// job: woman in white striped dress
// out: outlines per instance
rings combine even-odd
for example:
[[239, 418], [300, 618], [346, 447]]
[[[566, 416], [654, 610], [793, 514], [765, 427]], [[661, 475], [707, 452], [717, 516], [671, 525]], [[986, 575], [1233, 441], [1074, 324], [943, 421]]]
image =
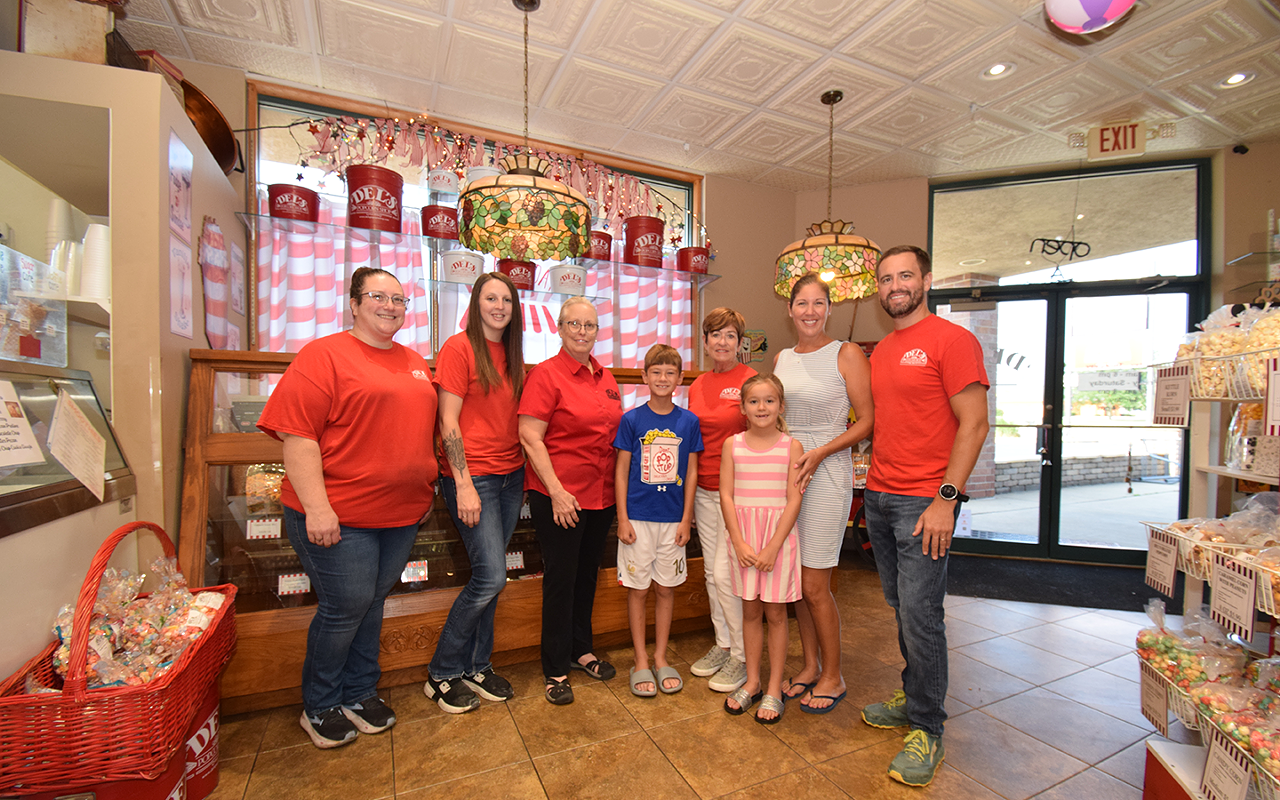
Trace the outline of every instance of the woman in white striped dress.
[[[852, 498], [852, 468], [850, 447], [870, 435], [873, 417], [868, 360], [857, 345], [835, 341], [824, 329], [830, 315], [830, 289], [817, 273], [807, 273], [793, 285], [788, 311], [797, 331], [797, 345], [775, 356], [774, 374], [784, 383], [787, 400], [785, 419], [792, 435], [806, 450], [798, 465], [798, 481], [804, 494], [798, 525], [802, 571], [803, 602], [795, 606], [804, 656], [804, 668], [789, 680], [787, 698], [801, 698], [802, 712], [824, 714], [834, 709], [847, 695], [840, 665], [840, 618], [830, 587], [831, 571], [838, 563]], [[857, 422], [848, 427], [849, 409], [854, 410]]]

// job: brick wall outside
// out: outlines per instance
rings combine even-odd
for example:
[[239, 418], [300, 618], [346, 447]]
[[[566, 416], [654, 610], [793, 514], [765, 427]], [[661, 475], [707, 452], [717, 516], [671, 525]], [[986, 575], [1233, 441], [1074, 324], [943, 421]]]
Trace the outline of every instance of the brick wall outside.
[[[1123, 482], [1131, 460], [1134, 480], [1142, 476], [1158, 476], [1168, 474], [1168, 466], [1165, 462], [1148, 455], [1132, 457], [1120, 456], [1065, 459], [1062, 482], [1063, 487]], [[1037, 459], [994, 464], [995, 477], [994, 494], [1038, 489], [1041, 481], [1041, 462]]]

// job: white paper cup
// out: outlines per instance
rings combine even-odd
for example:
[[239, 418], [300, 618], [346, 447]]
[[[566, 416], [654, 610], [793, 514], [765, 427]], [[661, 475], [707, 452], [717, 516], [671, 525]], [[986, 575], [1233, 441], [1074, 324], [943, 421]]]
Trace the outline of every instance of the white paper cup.
[[82, 297], [105, 299], [110, 297], [111, 267], [111, 246], [110, 229], [105, 225], [91, 224], [87, 230], [84, 242], [80, 287]]
[[50, 202], [47, 230], [47, 249], [50, 253], [60, 241], [76, 239], [71, 207], [63, 198], [53, 198]]

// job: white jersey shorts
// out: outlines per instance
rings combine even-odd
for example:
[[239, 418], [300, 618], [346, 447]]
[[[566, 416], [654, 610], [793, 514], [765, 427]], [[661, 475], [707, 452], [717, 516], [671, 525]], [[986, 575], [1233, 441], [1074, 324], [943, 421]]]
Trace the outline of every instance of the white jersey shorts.
[[617, 564], [619, 584], [631, 589], [648, 589], [652, 580], [665, 587], [673, 587], [683, 584], [687, 576], [685, 546], [675, 544], [679, 523], [671, 523], [631, 520], [637, 537], [635, 543], [629, 545], [619, 541], [617, 551]]

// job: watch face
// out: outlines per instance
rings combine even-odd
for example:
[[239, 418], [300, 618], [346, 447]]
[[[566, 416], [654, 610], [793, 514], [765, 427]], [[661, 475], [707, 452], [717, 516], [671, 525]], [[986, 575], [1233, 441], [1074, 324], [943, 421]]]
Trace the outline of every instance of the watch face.
[[958, 495], [958, 488], [951, 484], [943, 484], [939, 489], [939, 496], [945, 500], [954, 500]]

